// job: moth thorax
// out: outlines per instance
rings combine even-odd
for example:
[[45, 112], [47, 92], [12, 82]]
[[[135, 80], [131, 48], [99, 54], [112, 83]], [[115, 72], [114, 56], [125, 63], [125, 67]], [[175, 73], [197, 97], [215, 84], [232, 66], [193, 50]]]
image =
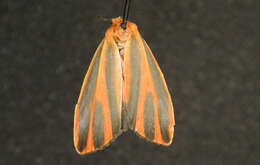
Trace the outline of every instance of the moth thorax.
[[123, 31], [120, 33], [117, 34], [119, 35], [115, 35], [114, 38], [115, 41], [119, 51], [120, 56], [122, 61], [124, 61], [125, 48], [126, 48], [128, 37], [129, 39], [129, 34], [127, 32]]

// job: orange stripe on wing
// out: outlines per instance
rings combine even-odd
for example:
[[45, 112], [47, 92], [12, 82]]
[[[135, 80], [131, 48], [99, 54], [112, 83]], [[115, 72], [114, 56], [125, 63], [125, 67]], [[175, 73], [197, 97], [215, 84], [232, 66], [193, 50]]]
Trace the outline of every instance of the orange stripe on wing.
[[[141, 136], [145, 137], [144, 130], [144, 106], [146, 94], [153, 91], [146, 90], [150, 88], [150, 83], [152, 83], [151, 74], [150, 76], [149, 70], [146, 69], [148, 65], [145, 58], [145, 52], [143, 47], [140, 43], [140, 36], [136, 35], [138, 33], [134, 33], [135, 36], [138, 41], [140, 56], [140, 71], [141, 73], [139, 97], [137, 104], [137, 110], [135, 124], [134, 128]], [[134, 53], [133, 51], [132, 53]]]
[[169, 128], [169, 133], [170, 139], [171, 139], [167, 145], [170, 145], [172, 142], [174, 134], [174, 127], [175, 123], [174, 116], [174, 111], [173, 106], [170, 95], [168, 92], [169, 96], [169, 101], [170, 105], [168, 110], [169, 120], [169, 126], [168, 130]]
[[[155, 137], [153, 141], [161, 144], [163, 143], [161, 132], [159, 121], [158, 114], [158, 105], [159, 104], [154, 104], [154, 108], [155, 114], [154, 112], [155, 127]], [[156, 96], [155, 103], [156, 103], [158, 99], [157, 96], [156, 94]], [[155, 93], [155, 91], [153, 88], [153, 93]]]
[[[79, 124], [78, 119], [79, 121], [79, 110], [78, 105], [77, 103], [75, 107], [74, 120], [74, 142], [75, 146], [78, 146], [78, 142], [79, 138], [78, 136]], [[77, 147], [75, 147], [77, 152], [80, 153], [80, 152]]]
[[[90, 106], [90, 111], [91, 109], [90, 114], [90, 118], [89, 125], [88, 134], [86, 146], [83, 151], [83, 153], [85, 153], [89, 152], [94, 151], [93, 137], [93, 121], [94, 105], [96, 105], [92, 103]], [[95, 102], [94, 100], [91, 102]]]
[[[98, 93], [97, 99], [98, 97], [100, 101], [101, 100], [102, 100], [102, 104], [104, 116], [104, 145], [108, 143], [112, 138], [112, 125], [110, 116], [110, 112], [108, 100], [108, 96], [106, 88], [107, 88], [105, 84], [106, 84], [105, 79], [106, 76], [105, 75], [106, 62], [106, 58], [104, 58], [108, 55], [102, 53], [101, 65], [103, 66], [101, 70], [100, 71], [101, 76], [101, 80], [100, 80], [98, 89], [100, 90]], [[108, 42], [105, 42], [104, 45], [104, 53], [106, 53], [107, 47]]]

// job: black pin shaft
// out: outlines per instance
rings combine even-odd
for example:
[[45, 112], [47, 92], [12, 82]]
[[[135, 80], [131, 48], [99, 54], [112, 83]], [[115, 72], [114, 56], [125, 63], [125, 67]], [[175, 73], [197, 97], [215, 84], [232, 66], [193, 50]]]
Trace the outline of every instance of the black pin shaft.
[[126, 29], [127, 20], [128, 20], [129, 11], [131, 0], [125, 0], [124, 8], [123, 15], [123, 20], [121, 24], [121, 27], [124, 29]]

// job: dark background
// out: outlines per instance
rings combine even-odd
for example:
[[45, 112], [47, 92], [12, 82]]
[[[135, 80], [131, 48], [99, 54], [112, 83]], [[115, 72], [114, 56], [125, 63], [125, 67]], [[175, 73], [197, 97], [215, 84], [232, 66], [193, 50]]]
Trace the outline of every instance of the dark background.
[[100, 20], [96, 16], [115, 17], [121, 15], [123, 7], [123, 0], [25, 0], [0, 0], [0, 83], [1, 107], [0, 142], [1, 146], [0, 165], [31, 165], [100, 164], [134, 164], [165, 165], [169, 164], [184, 165], [196, 164], [203, 165], [251, 165], [260, 163], [260, 113], [259, 109], [260, 59], [260, 0], [133, 0], [130, 13], [130, 20], [137, 24], [141, 33], [152, 49], [164, 73], [169, 89], [173, 96], [176, 117], [175, 138], [173, 144], [168, 148], [149, 143], [141, 139], [131, 132], [127, 132], [121, 136], [106, 149], [86, 156], [80, 156], [74, 151], [72, 134], [73, 124], [74, 106], [77, 101], [82, 82], [89, 64], [94, 52], [110, 23]]

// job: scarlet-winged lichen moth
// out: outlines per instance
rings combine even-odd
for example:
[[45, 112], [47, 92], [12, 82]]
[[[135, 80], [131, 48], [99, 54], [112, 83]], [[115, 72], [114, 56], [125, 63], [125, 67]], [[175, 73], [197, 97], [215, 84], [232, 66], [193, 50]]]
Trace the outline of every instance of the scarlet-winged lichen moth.
[[141, 36], [135, 24], [127, 20], [129, 5], [129, 1], [126, 1], [126, 6], [124, 12], [124, 20], [120, 17], [112, 19], [112, 24], [107, 30], [104, 38], [98, 47], [95, 53], [83, 83], [78, 101], [75, 108], [74, 125], [74, 144], [76, 149], [79, 154], [86, 154], [97, 150], [102, 149], [125, 130], [131, 129], [137, 132], [139, 135], [152, 142], [167, 146], [171, 144], [173, 137], [175, 123], [173, 106], [169, 92], [163, 75], [150, 49], [145, 41]]

